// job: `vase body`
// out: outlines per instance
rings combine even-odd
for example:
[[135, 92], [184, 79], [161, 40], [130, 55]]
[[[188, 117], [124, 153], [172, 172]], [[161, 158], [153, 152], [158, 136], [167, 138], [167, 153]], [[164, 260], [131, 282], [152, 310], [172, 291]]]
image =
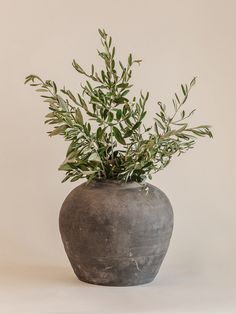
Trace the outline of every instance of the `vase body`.
[[100, 181], [94, 181], [88, 184], [84, 183], [72, 190], [65, 200], [60, 211], [59, 222], [60, 231], [65, 250], [75, 273], [80, 280], [94, 284], [112, 286], [131, 286], [151, 282], [157, 274], [168, 249], [173, 227], [173, 213], [171, 205], [165, 194], [159, 189], [149, 183], [147, 194], [137, 182], [123, 183], [113, 180]]

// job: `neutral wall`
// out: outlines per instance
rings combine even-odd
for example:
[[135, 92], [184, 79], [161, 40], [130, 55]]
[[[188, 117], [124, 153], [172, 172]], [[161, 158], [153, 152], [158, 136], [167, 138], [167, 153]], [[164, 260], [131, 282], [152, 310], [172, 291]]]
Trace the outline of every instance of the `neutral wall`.
[[170, 248], [163, 269], [168, 275], [168, 269], [186, 269], [191, 272], [217, 274], [227, 271], [235, 278], [235, 206], [236, 202], [235, 183], [235, 122], [236, 110], [235, 99], [236, 39], [235, 1], [192, 1], [104, 1], [21, 1], [1, 1], [0, 21], [1, 55], [0, 61], [1, 115], [0, 131], [1, 163], [1, 208], [0, 231], [1, 264], [68, 265], [60, 240], [58, 228], [58, 213], [63, 200], [76, 183], [61, 184], [62, 174], [56, 170], [64, 157], [66, 146], [61, 138], [49, 138], [46, 134], [47, 128], [43, 123], [47, 108], [32, 88], [22, 85], [26, 74], [35, 73], [73, 89], [79, 88], [81, 77], [72, 69], [71, 62], [74, 57], [86, 67], [98, 60], [96, 50], [100, 45], [97, 31], [99, 27], [105, 28], [113, 37], [120, 58], [124, 59], [129, 52], [133, 52], [135, 57], [143, 59], [143, 63], [134, 73], [135, 91], [141, 89], [150, 91], [149, 112], [148, 122], [152, 122], [157, 100], [162, 100], [171, 105], [171, 97], [181, 84], [189, 81], [197, 74], [198, 80], [187, 105], [189, 109], [197, 108], [192, 124], [209, 124], [213, 126], [214, 139], [200, 139], [194, 149], [172, 161], [166, 170], [154, 176], [153, 183], [162, 189], [170, 197], [175, 213], [175, 228]]

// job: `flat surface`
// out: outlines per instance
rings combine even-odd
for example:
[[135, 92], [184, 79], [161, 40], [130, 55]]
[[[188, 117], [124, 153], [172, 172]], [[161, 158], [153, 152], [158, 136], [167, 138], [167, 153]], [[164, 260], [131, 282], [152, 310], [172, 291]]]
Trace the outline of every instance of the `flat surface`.
[[235, 278], [229, 278], [220, 273], [220, 278], [209, 274], [204, 275], [194, 274], [190, 271], [176, 272], [168, 270], [164, 267], [155, 281], [150, 284], [141, 286], [122, 288], [97, 286], [84, 283], [79, 281], [73, 274], [70, 267], [42, 266], [37, 265], [21, 266], [16, 267], [1, 267], [0, 300], [0, 313], [23, 314], [66, 313], [65, 314], [75, 313], [112, 314], [120, 313], [124, 314], [137, 313], [212, 313], [236, 313], [235, 282]]
[[[1, 96], [0, 151], [1, 173], [0, 177], [1, 205], [0, 228], [0, 314], [13, 314], [78, 313], [87, 314], [174, 313], [187, 314], [236, 313], [236, 230], [235, 226], [236, 214], [235, 119], [236, 115], [235, 94], [236, 44], [236, 0], [230, 0], [137, 0], [101, 1], [64, 0], [16, 1], [0, 0], [0, 35], [1, 41], [0, 76]], [[104, 28], [112, 35], [117, 57], [126, 65], [129, 52], [135, 58], [143, 60], [141, 67], [134, 67], [131, 96], [139, 97], [139, 90], [151, 92], [147, 105], [146, 126], [153, 126], [158, 100], [166, 104], [168, 112], [172, 113], [172, 98], [175, 92], [181, 93], [180, 83], [189, 83], [193, 76], [199, 77], [185, 108], [187, 113], [196, 108], [196, 112], [189, 120], [190, 126], [209, 124], [213, 126], [214, 140], [200, 138], [194, 149], [174, 159], [166, 169], [153, 176], [152, 183], [165, 192], [172, 204], [175, 216], [174, 231], [169, 251], [156, 281], [143, 287], [111, 288], [94, 286], [79, 282], [74, 275], [64, 253], [58, 229], [58, 215], [62, 202], [68, 194], [79, 182], [60, 184], [64, 174], [56, 170], [65, 158], [68, 142], [64, 142], [61, 137], [49, 138], [46, 133], [50, 129], [44, 126], [44, 117], [48, 112], [47, 106], [33, 89], [23, 84], [26, 75], [33, 73], [45, 79], [55, 80], [59, 88], [66, 87], [74, 93], [81, 92], [80, 85], [86, 80], [76, 72], [71, 65], [73, 58], [89, 72], [92, 62], [100, 74], [101, 65], [96, 51], [101, 48], [97, 28]]]

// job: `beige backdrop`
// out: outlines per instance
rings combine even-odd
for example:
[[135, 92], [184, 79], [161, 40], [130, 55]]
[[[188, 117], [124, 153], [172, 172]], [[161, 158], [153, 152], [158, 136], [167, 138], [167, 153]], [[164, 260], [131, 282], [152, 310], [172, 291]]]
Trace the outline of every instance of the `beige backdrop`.
[[[235, 313], [236, 305], [233, 300], [236, 279], [235, 266], [236, 257], [235, 244], [236, 195], [235, 190], [235, 123], [236, 112], [235, 95], [236, 45], [236, 1], [186, 0], [174, 1], [108, 1], [50, 0], [32, 1], [23, 0], [19, 1], [0, 1], [0, 31], [1, 47], [0, 51], [1, 121], [0, 125], [1, 165], [1, 206], [0, 229], [1, 274], [0, 313], [156, 313], [161, 310], [165, 313], [206, 313]], [[43, 123], [47, 108], [33, 89], [22, 84], [27, 74], [34, 73], [76, 90], [82, 78], [72, 69], [71, 62], [74, 57], [85, 67], [98, 62], [96, 50], [100, 45], [97, 31], [99, 27], [105, 28], [113, 37], [120, 58], [124, 60], [130, 51], [135, 57], [143, 59], [142, 65], [136, 68], [134, 76], [135, 92], [141, 89], [150, 91], [149, 112], [148, 122], [152, 122], [157, 100], [162, 100], [171, 105], [171, 97], [181, 84], [189, 81], [197, 74], [198, 80], [187, 105], [189, 109], [197, 108], [192, 124], [212, 124], [214, 139], [200, 139], [194, 150], [173, 160], [168, 168], [154, 176], [153, 182], [169, 196], [175, 212], [175, 226], [171, 245], [157, 281], [148, 286], [128, 289], [116, 289], [96, 287], [79, 283], [74, 277], [64, 253], [58, 231], [58, 213], [63, 200], [76, 183], [59, 183], [64, 175], [56, 170], [64, 157], [66, 146], [61, 137], [49, 139], [46, 133], [47, 129]]]

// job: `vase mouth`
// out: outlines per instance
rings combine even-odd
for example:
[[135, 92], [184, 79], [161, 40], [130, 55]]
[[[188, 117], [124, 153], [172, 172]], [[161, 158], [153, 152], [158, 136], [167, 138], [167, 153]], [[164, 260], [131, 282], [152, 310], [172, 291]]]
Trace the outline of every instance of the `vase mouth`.
[[100, 178], [102, 179], [96, 178], [95, 178], [90, 182], [93, 183], [95, 185], [112, 185], [122, 187], [137, 187], [141, 188], [141, 185], [144, 183], [142, 182], [132, 181], [128, 181], [126, 182], [121, 180], [115, 179], [108, 179]]

